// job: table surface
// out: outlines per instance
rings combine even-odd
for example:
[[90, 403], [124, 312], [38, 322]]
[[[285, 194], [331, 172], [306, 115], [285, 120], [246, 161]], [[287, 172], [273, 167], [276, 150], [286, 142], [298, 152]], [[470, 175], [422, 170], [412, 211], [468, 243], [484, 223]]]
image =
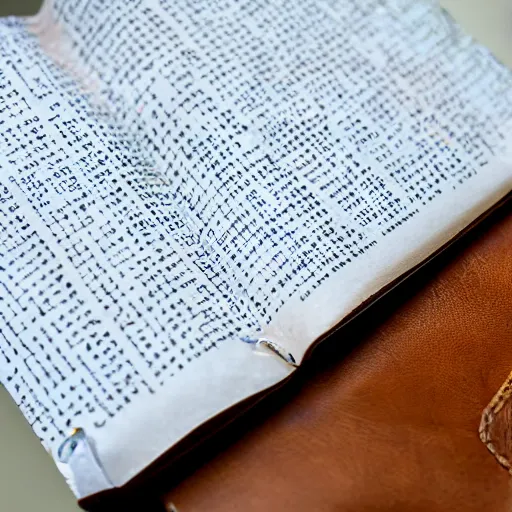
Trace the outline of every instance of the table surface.
[[[3, 387], [0, 386], [0, 510], [12, 512], [70, 512], [78, 510], [74, 497], [50, 457], [45, 451], [16, 407]], [[508, 0], [442, 0], [441, 2], [467, 30], [477, 39], [488, 46], [502, 62], [512, 67], [512, 3]], [[0, 14], [25, 14], [30, 12], [30, 4], [36, 5], [40, 0], [31, 0], [24, 3], [19, 1], [1, 0]]]

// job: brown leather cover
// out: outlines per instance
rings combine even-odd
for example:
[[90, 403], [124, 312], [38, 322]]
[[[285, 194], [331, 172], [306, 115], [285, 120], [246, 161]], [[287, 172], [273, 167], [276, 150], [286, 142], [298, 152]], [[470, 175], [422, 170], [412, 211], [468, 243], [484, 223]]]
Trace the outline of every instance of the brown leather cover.
[[[378, 307], [318, 347], [292, 391], [279, 398], [284, 405], [273, 416], [259, 410], [265, 420], [167, 494], [163, 502], [175, 504], [180, 512], [281, 511], [349, 512], [354, 511], [460, 511], [512, 511], [511, 479], [480, 439], [478, 433], [482, 412], [512, 370], [512, 217], [509, 206], [497, 221], [484, 224], [475, 240], [461, 244], [448, 255], [409, 280], [406, 288], [400, 287]], [[497, 446], [509, 446], [510, 427], [502, 415], [492, 430]], [[347, 356], [344, 346], [357, 347]]]

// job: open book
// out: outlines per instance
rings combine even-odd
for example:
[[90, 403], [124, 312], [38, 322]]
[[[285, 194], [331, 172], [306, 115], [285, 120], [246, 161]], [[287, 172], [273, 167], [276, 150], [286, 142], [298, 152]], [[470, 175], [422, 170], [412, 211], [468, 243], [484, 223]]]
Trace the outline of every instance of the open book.
[[46, 4], [37, 18], [0, 20], [0, 378], [80, 498], [124, 485], [202, 424], [236, 404], [287, 379], [318, 340], [433, 255], [512, 190], [512, 160], [507, 139], [512, 127], [512, 74], [458, 28], [434, 3], [409, 0], [59, 0]]

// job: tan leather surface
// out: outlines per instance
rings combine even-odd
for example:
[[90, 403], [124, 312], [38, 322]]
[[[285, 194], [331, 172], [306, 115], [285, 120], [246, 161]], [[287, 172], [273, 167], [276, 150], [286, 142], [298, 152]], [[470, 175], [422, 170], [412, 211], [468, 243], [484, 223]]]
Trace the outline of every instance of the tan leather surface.
[[[403, 297], [403, 305], [375, 328], [347, 358], [336, 357], [336, 346], [319, 358], [334, 359], [331, 363], [317, 363], [314, 356], [309, 366], [319, 365], [313, 377], [304, 379], [301, 388], [283, 408], [191, 476], [166, 496], [166, 503], [172, 501], [181, 512], [280, 511], [308, 512], [397, 511], [433, 512], [450, 511], [501, 512], [512, 510], [511, 478], [480, 441], [478, 431], [482, 412], [507, 377], [512, 367], [512, 215], [508, 214], [443, 268], [430, 270], [429, 281], [410, 297]], [[334, 342], [340, 344], [346, 341], [339, 338]]]

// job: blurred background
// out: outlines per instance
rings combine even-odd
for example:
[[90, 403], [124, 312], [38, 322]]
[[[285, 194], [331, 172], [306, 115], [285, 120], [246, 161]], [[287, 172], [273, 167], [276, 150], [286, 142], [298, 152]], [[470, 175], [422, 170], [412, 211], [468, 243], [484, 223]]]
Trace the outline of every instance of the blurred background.
[[18, 15], [28, 15], [36, 13], [42, 3], [42, 0], [0, 0], [0, 16], [4, 16], [13, 14]]

